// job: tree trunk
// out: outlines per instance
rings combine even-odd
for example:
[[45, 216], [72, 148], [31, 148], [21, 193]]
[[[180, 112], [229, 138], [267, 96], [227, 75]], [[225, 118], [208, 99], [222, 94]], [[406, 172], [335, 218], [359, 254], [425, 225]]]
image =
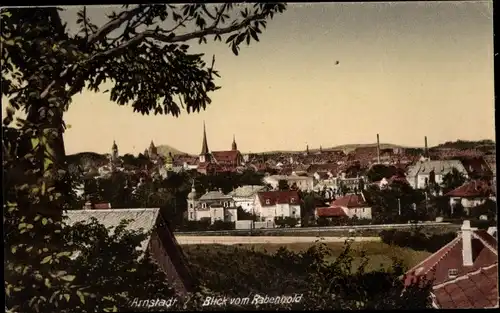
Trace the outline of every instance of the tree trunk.
[[[63, 117], [63, 110], [61, 105], [50, 107], [47, 100], [40, 100], [38, 104], [31, 107], [27, 115], [27, 121], [31, 124], [35, 126], [39, 134], [45, 134], [46, 143], [39, 151], [37, 156], [40, 168], [39, 182], [45, 182], [45, 190], [51, 190], [50, 193], [59, 193], [63, 196], [57, 199], [43, 201], [36, 210], [43, 215], [50, 217], [56, 220], [61, 220], [64, 208], [71, 199], [69, 198], [71, 185], [66, 181], [67, 177], [67, 167], [63, 135], [64, 130]], [[53, 165], [48, 169], [45, 167], [45, 163], [48, 158]], [[46, 175], [49, 170], [50, 175]]]

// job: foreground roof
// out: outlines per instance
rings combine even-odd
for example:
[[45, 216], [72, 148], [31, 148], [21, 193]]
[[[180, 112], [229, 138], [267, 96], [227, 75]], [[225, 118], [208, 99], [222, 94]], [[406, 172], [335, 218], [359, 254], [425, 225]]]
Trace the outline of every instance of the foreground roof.
[[[98, 210], [100, 209], [88, 210], [69, 210], [66, 212], [67, 220], [66, 220], [69, 225], [73, 225], [79, 222], [88, 222], [92, 217], [96, 218], [99, 223], [104, 225], [106, 228], [118, 226], [123, 219], [132, 220], [127, 227], [128, 230], [137, 231], [141, 229], [146, 232], [151, 230], [154, 227], [159, 215], [159, 208], [131, 208], [129, 209], [126, 208], [122, 209], [106, 209]], [[141, 250], [146, 251], [149, 240], [147, 237], [141, 244]], [[109, 233], [113, 234], [113, 229], [111, 229]]]
[[[440, 308], [448, 309], [453, 308], [486, 308], [498, 305], [498, 268], [497, 239], [485, 230], [473, 230], [471, 239], [473, 266], [463, 266], [463, 243], [461, 234], [438, 251], [408, 271], [405, 283], [407, 285], [416, 280], [416, 277], [424, 277], [429, 280], [433, 280], [433, 292], [435, 304]], [[450, 277], [450, 271], [455, 272]]]

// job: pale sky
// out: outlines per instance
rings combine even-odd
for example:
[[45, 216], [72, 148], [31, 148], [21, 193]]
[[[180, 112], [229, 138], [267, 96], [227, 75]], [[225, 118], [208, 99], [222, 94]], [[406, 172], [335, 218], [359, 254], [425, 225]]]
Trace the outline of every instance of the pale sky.
[[[121, 154], [143, 152], [152, 139], [157, 145], [166, 144], [188, 153], [197, 154], [201, 151], [203, 120], [206, 124], [209, 148], [213, 150], [229, 150], [234, 133], [240, 151], [301, 150], [308, 144], [311, 149], [353, 143], [374, 143], [379, 132], [381, 142], [412, 146], [422, 146], [426, 135], [430, 146], [455, 139], [474, 140], [495, 138], [494, 118], [493, 33], [492, 1], [446, 2], [369, 3], [337, 3], [289, 4], [286, 12], [269, 21], [258, 43], [242, 46], [239, 56], [234, 56], [224, 41], [200, 46], [193, 41], [193, 49], [207, 54], [209, 60], [216, 54], [216, 66], [222, 77], [217, 83], [223, 88], [211, 94], [212, 104], [202, 113], [183, 114], [178, 118], [170, 116], [145, 116], [111, 102], [108, 94], [97, 94], [87, 91], [75, 96], [64, 120], [72, 126], [65, 134], [66, 153], [70, 154], [85, 151], [105, 153], [110, 151], [113, 140], [117, 142]], [[87, 12], [99, 26], [104, 23], [103, 7], [91, 7]], [[76, 6], [63, 15], [68, 22], [75, 21]]]

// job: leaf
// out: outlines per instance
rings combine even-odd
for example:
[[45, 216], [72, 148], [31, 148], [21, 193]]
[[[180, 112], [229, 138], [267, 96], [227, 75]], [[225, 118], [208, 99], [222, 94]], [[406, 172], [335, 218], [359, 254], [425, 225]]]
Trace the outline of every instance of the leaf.
[[44, 264], [49, 262], [52, 258], [52, 256], [50, 255], [48, 256], [47, 256], [42, 260], [40, 264]]
[[238, 47], [236, 45], [232, 45], [232, 51], [237, 57], [238, 55]]
[[79, 290], [77, 290], [76, 293], [80, 299], [80, 300], [84, 305], [85, 303], [85, 299], [83, 293]]
[[44, 283], [47, 288], [51, 288], [51, 284], [48, 278], [45, 278], [45, 279]]
[[70, 296], [69, 294], [64, 294], [64, 298], [65, 298], [67, 302], [69, 302]]
[[17, 246], [16, 248], [15, 246], [11, 248], [11, 252], [14, 254], [15, 254], [17, 250]]
[[73, 281], [75, 278], [75, 276], [73, 275], [64, 275], [66, 276], [62, 276], [61, 279], [69, 282]]
[[26, 227], [26, 223], [21, 223], [18, 225], [18, 229], [22, 229]]
[[47, 218], [43, 218], [42, 220], [42, 224], [45, 225], [47, 224]]
[[229, 36], [226, 41], [226, 43], [228, 43], [232, 41], [237, 35], [238, 37], [238, 34], [234, 34], [230, 36]]

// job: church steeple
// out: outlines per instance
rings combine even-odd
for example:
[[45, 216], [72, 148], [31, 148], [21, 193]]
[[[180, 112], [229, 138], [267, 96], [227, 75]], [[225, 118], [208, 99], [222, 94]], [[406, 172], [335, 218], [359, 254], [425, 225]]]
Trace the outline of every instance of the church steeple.
[[207, 155], [209, 152], [207, 139], [206, 132], [205, 121], [203, 124], [203, 136], [202, 149], [200, 154], [203, 155]]
[[237, 150], [237, 144], [235, 140], [235, 136], [233, 133], [233, 135], [232, 150], [235, 151]]

